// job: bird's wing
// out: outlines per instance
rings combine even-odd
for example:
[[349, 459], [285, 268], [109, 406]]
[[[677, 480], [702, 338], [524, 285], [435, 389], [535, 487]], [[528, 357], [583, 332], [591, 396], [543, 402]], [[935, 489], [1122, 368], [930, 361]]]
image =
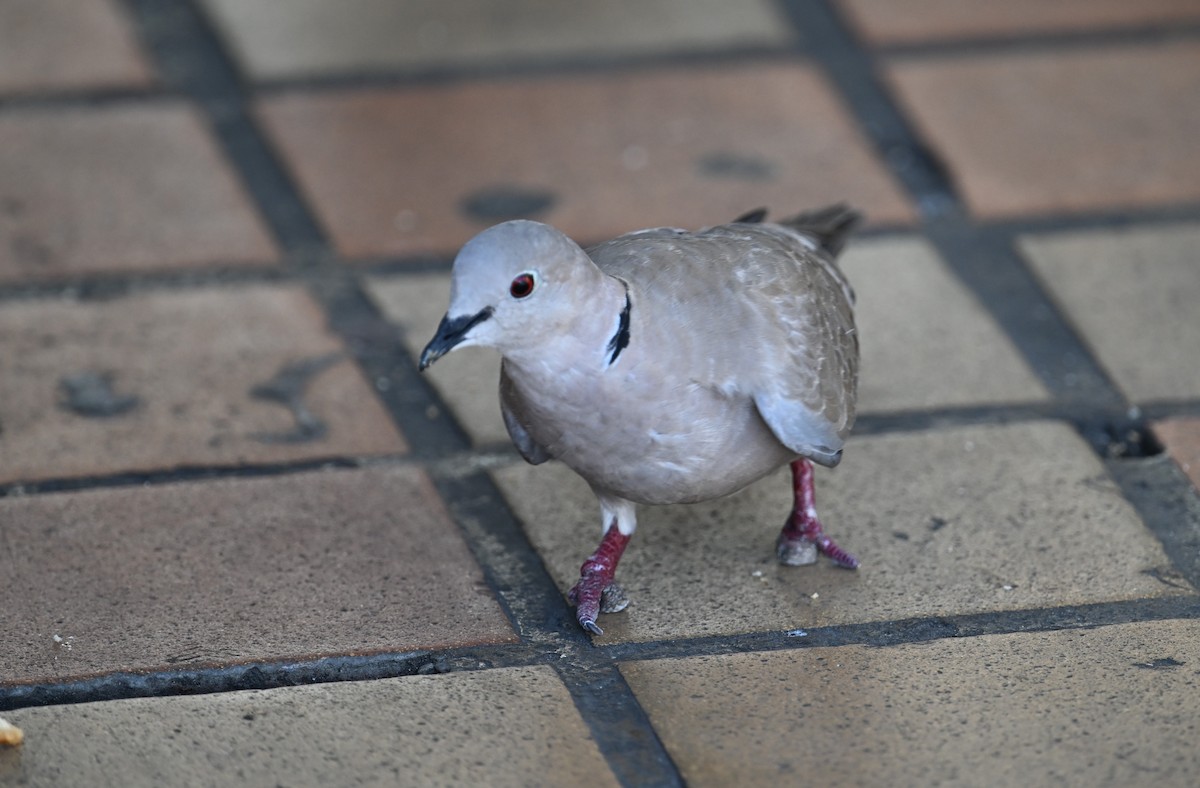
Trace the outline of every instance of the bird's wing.
[[[634, 315], [652, 345], [668, 349], [689, 380], [722, 393], [752, 399], [766, 423], [784, 446], [824, 464], [835, 464], [854, 417], [858, 360], [858, 340], [853, 322], [852, 292], [840, 271], [816, 243], [792, 229], [772, 224], [739, 223], [710, 228], [698, 233], [661, 229], [624, 236], [588, 250], [598, 265], [607, 272], [628, 281], [634, 293]], [[643, 336], [643, 354], [650, 351]]]
[[551, 455], [541, 446], [535, 442], [529, 432], [518, 417], [512, 382], [502, 362], [499, 385], [501, 413], [507, 430], [512, 441], [524, 459], [531, 464], [537, 465], [551, 459]]

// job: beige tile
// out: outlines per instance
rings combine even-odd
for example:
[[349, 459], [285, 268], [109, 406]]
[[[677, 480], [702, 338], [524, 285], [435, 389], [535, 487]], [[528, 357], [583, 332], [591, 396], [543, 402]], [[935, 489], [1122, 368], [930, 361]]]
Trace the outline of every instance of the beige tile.
[[888, 69], [902, 104], [920, 131], [945, 161], [974, 215], [987, 218], [1139, 208], [1200, 199], [1200, 158], [1197, 154], [1200, 124], [1200, 42], [1180, 41], [1146, 45], [1114, 45], [970, 56], [895, 59]]
[[[671, 225], [693, 227], [725, 222], [761, 204], [785, 213], [844, 199], [854, 203], [879, 222], [910, 221], [913, 211], [817, 71], [801, 63], [779, 62], [721, 67], [664, 68], [563, 77], [529, 78], [347, 93], [287, 94], [264, 101], [260, 115], [341, 253], [351, 257], [453, 252], [484, 227], [520, 214], [547, 221], [585, 244], [646, 226]], [[495, 206], [481, 213], [478, 204], [484, 196]]]
[[451, 646], [515, 640], [506, 618], [484, 582], [483, 576], [428, 479], [415, 468], [376, 468], [87, 491], [0, 499], [0, 519], [6, 526], [0, 558], [0, 631], [7, 633], [0, 657], [0, 683], [63, 680], [108, 672], [192, 668], [235, 663]]
[[239, 182], [206, 130], [196, 110], [174, 102], [145, 105], [123, 104], [98, 107], [13, 111], [0, 116], [0, 280], [55, 278], [92, 272], [127, 271], [207, 265], [262, 265], [277, 259], [276, 249]]
[[[30, 480], [195, 466], [237, 465], [404, 452], [407, 446], [359, 370], [327, 327], [319, 308], [300, 287], [243, 284], [236, 288], [209, 288], [171, 292], [145, 292], [108, 301], [37, 299], [5, 303], [0, 310], [0, 410], [4, 447], [0, 455], [0, 481]], [[256, 397], [253, 392], [291, 365], [314, 365], [294, 388], [313, 426], [307, 434], [285, 402]]]
[[1154, 433], [1164, 445], [1168, 454], [1179, 466], [1189, 478], [1194, 486], [1200, 491], [1200, 418], [1177, 418], [1156, 422], [1153, 426]]
[[[498, 405], [499, 355], [493, 350], [480, 348], [461, 348], [424, 372], [475, 446], [510, 441]], [[449, 303], [450, 279], [448, 273], [368, 278], [367, 290], [387, 319], [401, 327], [403, 342], [414, 360], [432, 337]]]
[[907, 43], [948, 38], [962, 38], [1107, 30], [1200, 21], [1200, 7], [1192, 0], [1144, 0], [1135, 4], [1119, 0], [1010, 0], [1001, 4], [990, 0], [840, 0], [840, 4], [860, 31], [875, 43]]
[[851, 242], [842, 265], [857, 292], [856, 317], [861, 342], [859, 412], [890, 411], [935, 407], [1040, 401], [1049, 398], [1047, 392], [1003, 332], [970, 291], [947, 269], [934, 250], [923, 240], [906, 238], [886, 241]]
[[335, 5], [319, 0], [291, 0], [286, 4], [261, 0], [205, 0], [205, 4], [229, 39], [242, 66], [258, 79], [362, 70], [476, 64], [553, 57], [590, 57], [787, 45], [793, 35], [774, 4], [763, 0], [629, 0], [601, 3], [548, 3], [535, 0], [459, 0], [453, 3], [419, 0], [398, 3], [385, 0], [343, 0]]
[[26, 742], [17, 758], [0, 758], [0, 773], [21, 785], [94, 786], [109, 778], [131, 788], [170, 785], [309, 786], [349, 785], [492, 786], [617, 786], [567, 691], [550, 668], [542, 666], [185, 697], [128, 700], [26, 709], [5, 714], [26, 730]]
[[[724, 500], [687, 506], [640, 508], [640, 524], [617, 574], [633, 602], [625, 612], [601, 617], [607, 641], [633, 641], [813, 627], [859, 622], [1078, 604], [1181, 593], [1178, 588], [1156, 581], [1146, 570], [1171, 571], [1162, 549], [1120, 494], [1089, 447], [1065, 424], [1041, 422], [852, 438], [836, 471], [817, 471], [817, 505], [826, 530], [864, 563], [856, 573], [826, 563], [800, 568], [778, 566], [773, 542], [791, 507], [791, 484], [784, 471]], [[493, 474], [561, 589], [568, 589], [601, 536], [598, 506], [586, 485], [564, 466], [514, 464]]]
[[82, 3], [72, 0], [5, 0], [0, 6], [0, 94], [30, 93], [35, 91], [147, 87], [152, 81], [151, 71], [137, 45], [133, 31], [121, 5], [113, 0], [92, 0]]
[[621, 668], [689, 785], [982, 786], [1076, 785], [1081, 786], [1192, 786], [1200, 767], [1200, 750], [1194, 743], [1200, 724], [1200, 685], [1195, 674], [1200, 658], [1200, 622], [1162, 621], [1091, 629], [986, 636], [880, 648], [854, 646], [628, 663]]
[[1021, 237], [1019, 245], [1028, 262], [1126, 396], [1135, 402], [1200, 397], [1200, 307], [1200, 272], [1195, 251], [1200, 243], [1200, 224], [1185, 224]]

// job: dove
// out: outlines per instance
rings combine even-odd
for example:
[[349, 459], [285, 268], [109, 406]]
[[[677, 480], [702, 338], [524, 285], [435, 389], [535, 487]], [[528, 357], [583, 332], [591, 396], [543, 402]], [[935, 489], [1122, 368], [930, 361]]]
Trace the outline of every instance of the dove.
[[842, 567], [857, 569], [859, 561], [825, 534], [814, 505], [813, 464], [837, 466], [855, 414], [859, 350], [853, 312], [854, 293], [834, 261], [862, 215], [841, 204], [774, 222], [759, 208], [729, 223], [694, 231], [663, 227], [632, 232], [585, 249], [551, 226], [528, 220], [507, 221], [484, 230], [462, 247], [453, 264], [449, 308], [418, 360], [422, 371], [456, 347], [493, 347], [502, 357], [498, 394], [503, 420], [520, 455], [533, 465], [557, 458], [587, 481], [600, 504], [602, 539], [567, 595], [581, 627], [599, 635], [598, 615], [623, 610], [630, 600], [615, 579], [616, 568], [636, 528], [636, 506], [699, 502], [731, 494], [790, 463], [795, 503], [776, 542], [777, 557], [786, 565], [812, 564], [821, 553]]

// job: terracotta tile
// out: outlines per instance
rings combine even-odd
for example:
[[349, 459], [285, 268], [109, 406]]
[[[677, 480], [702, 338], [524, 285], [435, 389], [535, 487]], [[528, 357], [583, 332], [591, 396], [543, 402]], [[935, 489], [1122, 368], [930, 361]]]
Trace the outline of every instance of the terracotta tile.
[[[602, 616], [605, 641], [634, 641], [814, 627], [860, 622], [1080, 604], [1182, 593], [1187, 583], [1172, 578], [1173, 586], [1154, 579], [1146, 570], [1174, 574], [1161, 547], [1107, 477], [1098, 459], [1070, 427], [1052, 421], [853, 438], [837, 471], [818, 470], [816, 504], [828, 532], [864, 562], [855, 573], [824, 562], [801, 568], [779, 566], [774, 557], [774, 540], [791, 506], [791, 485], [786, 470], [721, 501], [685, 506], [640, 508], [640, 525], [617, 574], [632, 601], [625, 613]], [[588, 487], [574, 473], [557, 463], [534, 467], [518, 464], [493, 472], [498, 484], [561, 588], [568, 589], [600, 537], [599, 509]]]
[[[0, 310], [0, 417], [5, 451], [0, 452], [0, 480], [7, 481], [164, 469], [179, 466], [217, 466], [403, 452], [407, 447], [367, 384], [338, 341], [325, 330], [320, 311], [300, 288], [257, 285], [166, 293], [153, 291], [101, 303], [53, 299], [7, 302]], [[253, 389], [272, 381], [290, 365], [295, 366], [285, 390], [296, 393], [305, 411], [299, 419], [282, 399], [254, 395]]]
[[856, 319], [861, 339], [860, 412], [889, 411], [937, 407], [1039, 401], [1050, 396], [1007, 337], [970, 291], [949, 271], [928, 243], [911, 237], [879, 241], [851, 242], [841, 263], [857, 293]]
[[84, 4], [68, 0], [5, 0], [0, 6], [0, 94], [24, 93], [48, 90], [73, 90], [126, 87], [147, 87], [152, 81], [151, 71], [139, 49], [129, 22], [120, 6], [111, 0], [93, 0]]
[[1200, 137], [1200, 102], [1193, 100], [1200, 90], [1200, 43], [1174, 42], [1149, 46], [1099, 46], [1085, 49], [1011, 53], [973, 57], [905, 58], [892, 61], [889, 72], [901, 100], [922, 133], [945, 159], [972, 212], [981, 218], [1118, 209], [1200, 200], [1200, 158], [1195, 141]]
[[1049, 3], [1038, 0], [1017, 0], [1000, 4], [982, 0], [840, 0], [840, 4], [858, 29], [871, 41], [877, 43], [908, 43], [949, 38], [972, 38], [1047, 33], [1094, 31], [1200, 21], [1200, 7], [1192, 0], [1148, 0], [1136, 4], [1120, 0], [1058, 0]]
[[1200, 418], [1176, 418], [1157, 422], [1153, 426], [1155, 434], [1164, 445], [1168, 453], [1187, 475], [1195, 486], [1200, 490]]
[[0, 499], [0, 513], [6, 529], [0, 588], [6, 601], [0, 616], [7, 641], [0, 662], [3, 683], [58, 680], [113, 671], [166, 669], [333, 654], [407, 650], [513, 639], [507, 620], [484, 584], [482, 575], [425, 475], [413, 468], [377, 468], [146, 487], [128, 487]]
[[784, 45], [794, 36], [774, 5], [766, 0], [644, 0], [640, 2], [561, 4], [515, 0], [460, 0], [452, 4], [431, 0], [410, 0], [401, 4], [384, 0], [344, 0], [336, 5], [317, 0], [292, 0], [285, 6], [265, 0], [205, 0], [205, 4], [229, 39], [243, 67], [258, 79], [370, 69], [489, 63], [551, 57], [573, 58]]
[[1079, 232], [1021, 237], [1018, 245], [1031, 266], [1125, 395], [1134, 401], [1200, 398], [1200, 366], [1196, 362], [1196, 348], [1200, 346], [1200, 270], [1196, 263], [1196, 248], [1200, 241], [1200, 223]]
[[996, 635], [880, 648], [856, 646], [662, 660], [624, 664], [622, 670], [689, 785], [775, 786], [785, 784], [876, 786], [956, 785], [967, 786], [1085, 785], [1094, 786], [1190, 786], [1200, 768], [1200, 750], [1194, 746], [1194, 733], [1200, 726], [1200, 685], [1194, 675], [1200, 656], [1200, 622], [1160, 621], [1090, 629]]
[[564, 78], [529, 79], [341, 94], [294, 94], [266, 100], [261, 115], [342, 253], [351, 256], [451, 252], [484, 227], [520, 214], [544, 220], [586, 243], [630, 230], [659, 225], [698, 226], [728, 221], [755, 206], [772, 205], [781, 213], [844, 199], [862, 207], [878, 222], [911, 220], [913, 212], [816, 73], [803, 65], [787, 63], [707, 69], [666, 69]]
[[[493, 350], [481, 348], [460, 348], [449, 358], [426, 370], [424, 374], [476, 446], [510, 442], [499, 410], [498, 391], [500, 356]], [[387, 319], [401, 327], [405, 346], [415, 362], [427, 342], [432, 338], [449, 302], [450, 279], [448, 273], [389, 277], [373, 277], [367, 280], [368, 291]]]
[[0, 115], [0, 280], [36, 279], [99, 271], [126, 271], [214, 264], [261, 264], [276, 259], [275, 248], [242, 189], [193, 110], [171, 102], [163, 104], [20, 111]]

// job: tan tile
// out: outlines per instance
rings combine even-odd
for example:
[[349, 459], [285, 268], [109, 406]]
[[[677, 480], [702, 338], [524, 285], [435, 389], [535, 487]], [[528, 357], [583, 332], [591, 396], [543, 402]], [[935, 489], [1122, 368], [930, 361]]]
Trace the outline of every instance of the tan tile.
[[1200, 123], [1200, 45], [1191, 41], [1143, 46], [1115, 45], [1037, 53], [1025, 52], [969, 57], [906, 58], [893, 61], [888, 71], [903, 103], [920, 131], [946, 161], [973, 214], [991, 217], [1116, 209], [1200, 200], [1200, 156], [1196, 156]]
[[[143, 294], [102, 302], [50, 299], [6, 303], [0, 310], [0, 416], [5, 451], [0, 452], [0, 480], [5, 481], [101, 474], [200, 465], [230, 465], [403, 452], [407, 447], [353, 362], [335, 355], [345, 350], [326, 329], [319, 308], [299, 287], [246, 286]], [[315, 363], [301, 397], [315, 428], [306, 435], [298, 433], [299, 421], [283, 402], [254, 396], [251, 390], [274, 379], [287, 365]]]
[[1187, 475], [1195, 486], [1200, 490], [1200, 418], [1176, 418], [1157, 422], [1153, 426], [1155, 434], [1164, 445], [1168, 453]]
[[1090, 629], [996, 635], [881, 648], [854, 646], [627, 663], [622, 670], [689, 785], [960, 786], [1086, 785], [1091, 786], [1191, 786], [1200, 767], [1194, 736], [1200, 725], [1200, 688], [1195, 667], [1200, 660], [1200, 622], [1162, 621]]
[[322, 95], [292, 94], [265, 101], [261, 115], [342, 253], [355, 256], [454, 251], [479, 230], [508, 216], [496, 211], [473, 219], [464, 206], [471, 200], [505, 189], [528, 202], [532, 215], [587, 243], [630, 230], [659, 225], [697, 226], [728, 221], [754, 206], [771, 205], [782, 213], [844, 199], [863, 207], [874, 220], [889, 222], [909, 220], [913, 212], [818, 75], [805, 65], [787, 64], [671, 69]]
[[[424, 371], [426, 376], [476, 446], [510, 441], [497, 404], [500, 357], [495, 351], [483, 348], [460, 348], [451, 357]], [[367, 281], [368, 291], [388, 320], [401, 326], [404, 345], [415, 360], [432, 337], [449, 303], [450, 279], [448, 273], [410, 276], [373, 277]]]
[[923, 240], [908, 238], [850, 243], [842, 264], [857, 293], [856, 321], [861, 339], [860, 412], [889, 411], [934, 407], [1038, 401], [1047, 399], [1048, 393], [989, 314]]
[[1191, 224], [1080, 232], [1020, 238], [1019, 246], [1029, 263], [1126, 396], [1135, 401], [1200, 397], [1200, 364], [1196, 364], [1196, 348], [1200, 346], [1200, 275], [1195, 251], [1200, 241], [1200, 224]]
[[121, 775], [124, 786], [232, 784], [247, 786], [398, 785], [613, 786], [617, 784], [562, 683], [549, 667], [540, 666], [186, 697], [139, 699], [27, 709], [6, 714], [26, 730], [27, 740], [14, 774], [32, 785], [93, 786], [97, 775]]
[[1012, 0], [1003, 4], [981, 0], [840, 0], [840, 4], [860, 31], [870, 40], [877, 43], [910, 43], [927, 40], [1102, 30], [1200, 21], [1200, 7], [1192, 0], [1147, 0], [1137, 3], [1129, 3], [1122, 0]]
[[0, 93], [23, 93], [47, 90], [70, 90], [123, 87], [147, 87], [152, 81], [151, 72], [137, 45], [129, 22], [120, 6], [112, 0], [93, 0], [84, 4], [72, 0], [5, 0], [0, 6]]
[[275, 248], [232, 172], [192, 109], [175, 103], [9, 112], [0, 117], [0, 280], [52, 278], [88, 272], [140, 270], [214, 264], [261, 264], [276, 259]]
[[413, 468], [378, 468], [101, 490], [0, 499], [6, 548], [2, 558], [0, 623], [7, 634], [0, 665], [3, 683], [57, 680], [112, 671], [167, 669], [334, 654], [408, 650], [514, 639], [507, 620], [483, 582], [483, 576], [425, 475]]
[[[852, 439], [837, 470], [817, 472], [817, 504], [825, 529], [864, 563], [856, 573], [826, 563], [800, 568], [778, 566], [773, 542], [791, 506], [791, 484], [784, 471], [723, 500], [688, 506], [640, 508], [640, 525], [617, 574], [633, 602], [624, 613], [601, 617], [607, 641], [632, 641], [812, 627], [859, 622], [1078, 604], [1181, 593], [1145, 572], [1151, 568], [1170, 573], [1168, 558], [1116, 488], [1089, 447], [1065, 424], [1038, 422]], [[600, 540], [600, 517], [590, 489], [572, 472], [557, 463], [535, 467], [518, 464], [493, 472], [496, 480], [562, 590], [577, 579], [579, 566]]]
[[459, 0], [452, 4], [431, 0], [410, 0], [401, 4], [384, 0], [347, 0], [333, 5], [322, 0], [291, 0], [286, 6], [264, 0], [205, 0], [205, 4], [230, 40], [243, 67], [256, 77], [265, 78], [358, 70], [474, 64], [563, 56], [572, 58], [786, 45], [793, 35], [773, 3], [762, 0], [643, 0], [639, 2], [560, 4], [519, 0]]

